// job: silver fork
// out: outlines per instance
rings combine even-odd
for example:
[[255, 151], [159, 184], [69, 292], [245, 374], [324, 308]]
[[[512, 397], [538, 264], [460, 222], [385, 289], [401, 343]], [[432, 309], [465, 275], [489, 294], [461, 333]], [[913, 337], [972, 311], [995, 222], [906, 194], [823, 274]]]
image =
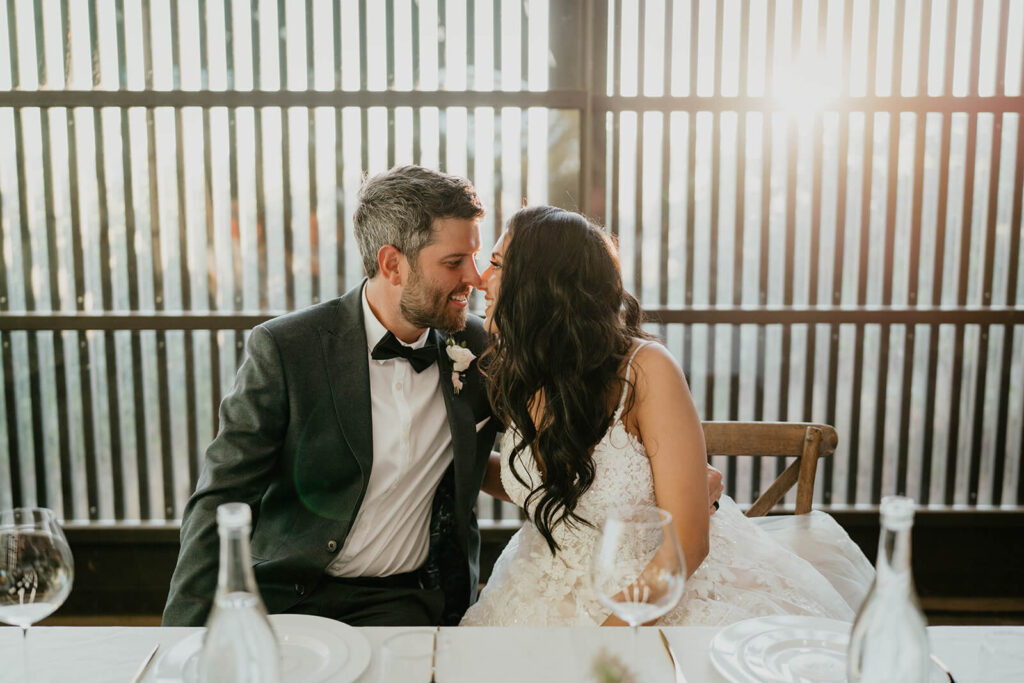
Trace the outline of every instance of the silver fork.
[[430, 683], [436, 683], [436, 664], [438, 641], [440, 626], [437, 626], [433, 635], [432, 653], [431, 664], [431, 674]]
[[663, 631], [659, 627], [658, 633], [673, 666], [675, 679], [675, 683], [687, 683], [687, 680], [675, 655]]

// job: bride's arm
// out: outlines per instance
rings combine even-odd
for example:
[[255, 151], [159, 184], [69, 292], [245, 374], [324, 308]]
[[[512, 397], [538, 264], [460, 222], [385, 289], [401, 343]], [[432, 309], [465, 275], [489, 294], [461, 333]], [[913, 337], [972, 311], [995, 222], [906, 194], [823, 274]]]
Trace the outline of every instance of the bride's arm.
[[667, 350], [659, 344], [649, 344], [636, 355], [635, 400], [627, 424], [632, 423], [638, 432], [650, 459], [654, 481], [655, 496], [659, 506], [672, 514], [675, 528], [683, 550], [688, 576], [702, 563], [709, 550], [709, 499], [706, 450], [700, 421], [683, 373]]
[[500, 500], [507, 502], [512, 502], [510, 498], [505, 491], [500, 476], [500, 454], [492, 450], [488, 461], [482, 487], [481, 487], [484, 492]]
[[[717, 488], [720, 482], [709, 474], [702, 428], [684, 376], [667, 350], [658, 344], [649, 344], [638, 353], [635, 360], [635, 401], [625, 419], [628, 429], [638, 434], [650, 458], [654, 481], [655, 495], [659, 506], [672, 514], [675, 529], [683, 550], [688, 576], [702, 563], [708, 552], [709, 502], [709, 488]], [[607, 626], [627, 625], [612, 613], [601, 625]]]

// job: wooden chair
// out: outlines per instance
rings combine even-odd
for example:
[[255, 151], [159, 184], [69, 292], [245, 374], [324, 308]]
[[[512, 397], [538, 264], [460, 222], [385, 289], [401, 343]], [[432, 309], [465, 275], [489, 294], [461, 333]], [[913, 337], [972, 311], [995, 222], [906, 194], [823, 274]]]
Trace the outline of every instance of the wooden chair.
[[765, 516], [795, 484], [797, 485], [796, 514], [811, 512], [815, 477], [818, 459], [833, 454], [839, 440], [833, 426], [812, 423], [707, 421], [702, 423], [708, 456], [760, 456], [797, 458], [761, 495], [745, 514], [749, 517]]

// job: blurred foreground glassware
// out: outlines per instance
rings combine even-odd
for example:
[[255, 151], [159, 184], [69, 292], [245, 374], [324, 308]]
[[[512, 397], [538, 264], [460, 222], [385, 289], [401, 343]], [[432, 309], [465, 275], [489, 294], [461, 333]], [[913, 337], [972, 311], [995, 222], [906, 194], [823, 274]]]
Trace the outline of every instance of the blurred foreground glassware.
[[435, 658], [437, 653], [438, 629], [432, 631], [421, 630], [401, 633], [388, 637], [381, 645], [380, 683], [428, 683], [434, 681]]
[[686, 566], [670, 513], [654, 506], [625, 506], [610, 511], [597, 538], [592, 559], [590, 575], [596, 598], [615, 615], [630, 625], [632, 633], [632, 647], [630, 667], [638, 680], [647, 680], [640, 671], [642, 667], [636, 656], [638, 626], [652, 621], [669, 612], [679, 601], [683, 593], [686, 577]]
[[66, 539], [52, 511], [45, 508], [17, 508], [0, 512], [0, 621], [21, 627], [23, 636], [22, 651], [24, 680], [31, 680], [27, 640], [28, 629], [33, 624], [51, 614], [63, 604], [71, 590], [74, 572], [73, 557]]
[[891, 496], [881, 499], [881, 527], [875, 580], [857, 616], [851, 631], [847, 661], [847, 672], [849, 683], [871, 683], [885, 681], [912, 683], [928, 681], [930, 669], [930, 651], [925, 618], [918, 601], [911, 571], [911, 530], [914, 518], [915, 504], [909, 497]]
[[280, 665], [277, 642], [260, 596], [251, 565], [249, 541], [251, 525], [251, 511], [248, 505], [241, 503], [229, 503], [218, 506], [217, 517], [220, 546], [218, 584], [198, 663], [198, 678], [201, 683], [277, 683], [280, 679]]

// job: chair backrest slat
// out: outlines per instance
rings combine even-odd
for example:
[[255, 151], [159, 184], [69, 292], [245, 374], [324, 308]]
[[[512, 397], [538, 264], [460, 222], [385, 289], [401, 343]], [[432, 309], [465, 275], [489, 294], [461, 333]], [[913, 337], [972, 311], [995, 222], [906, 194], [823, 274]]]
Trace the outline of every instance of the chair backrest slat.
[[833, 454], [839, 441], [836, 430], [827, 424], [780, 422], [746, 422], [710, 421], [702, 423], [708, 456], [794, 457], [799, 458], [784, 471], [747, 511], [747, 516], [763, 516], [780, 501], [793, 485], [797, 485], [796, 513], [801, 514], [811, 511], [817, 459]]

